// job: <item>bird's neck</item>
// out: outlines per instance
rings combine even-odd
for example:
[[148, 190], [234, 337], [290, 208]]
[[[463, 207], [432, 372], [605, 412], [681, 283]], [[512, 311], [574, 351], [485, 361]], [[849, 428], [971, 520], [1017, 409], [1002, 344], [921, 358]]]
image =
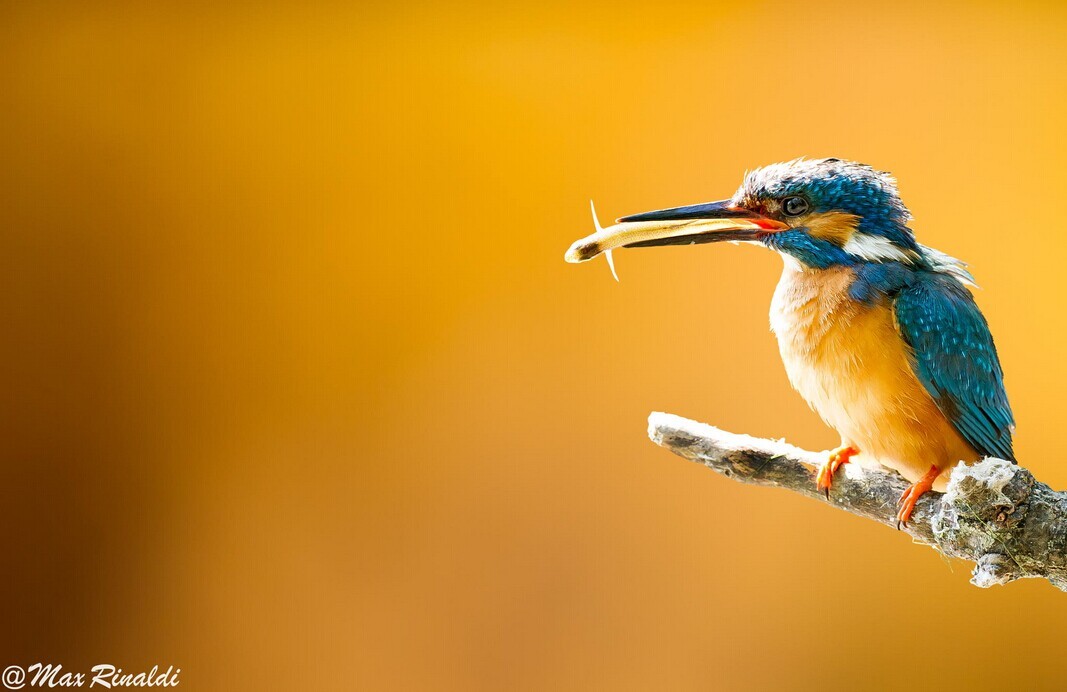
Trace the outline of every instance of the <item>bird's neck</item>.
[[774, 294], [770, 311], [771, 326], [782, 346], [791, 345], [799, 352], [810, 352], [817, 347], [828, 329], [835, 324], [834, 315], [841, 316], [842, 311], [855, 303], [849, 296], [849, 290], [857, 277], [853, 268], [841, 266], [824, 269], [812, 269], [786, 255], [782, 274]]
[[790, 255], [782, 253], [784, 266], [776, 299], [802, 294], [809, 299], [817, 298], [837, 303], [840, 298], [867, 305], [890, 299], [902, 289], [914, 283], [917, 277], [928, 269], [906, 262], [893, 261], [879, 262], [864, 262], [845, 265], [835, 265], [825, 268], [812, 267]]

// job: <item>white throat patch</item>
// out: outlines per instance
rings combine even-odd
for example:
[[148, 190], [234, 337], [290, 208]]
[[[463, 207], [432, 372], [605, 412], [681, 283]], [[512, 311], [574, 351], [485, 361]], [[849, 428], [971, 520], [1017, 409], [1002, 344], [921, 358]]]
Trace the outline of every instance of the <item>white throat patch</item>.
[[912, 262], [917, 258], [915, 253], [898, 247], [885, 237], [856, 232], [843, 247], [843, 251], [868, 261], [884, 261], [889, 260], [893, 261]]

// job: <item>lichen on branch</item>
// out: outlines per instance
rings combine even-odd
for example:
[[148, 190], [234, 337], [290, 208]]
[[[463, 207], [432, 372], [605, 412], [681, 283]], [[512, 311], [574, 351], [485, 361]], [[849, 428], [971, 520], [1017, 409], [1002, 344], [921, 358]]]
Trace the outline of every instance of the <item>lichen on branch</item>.
[[[905, 532], [946, 555], [975, 562], [971, 583], [983, 588], [1024, 578], [1045, 578], [1061, 590], [1067, 591], [1067, 493], [1058, 492], [1037, 481], [1028, 470], [1004, 460], [991, 458], [969, 466], [961, 464], [952, 471], [946, 494], [929, 492], [920, 499]], [[782, 487], [820, 501], [827, 501], [816, 488], [815, 477], [823, 456], [785, 443], [726, 432], [715, 427], [666, 413], [652, 413], [649, 418], [649, 437], [660, 446], [742, 483]], [[836, 474], [829, 502], [836, 507], [895, 528], [895, 504], [908, 483], [894, 471], [863, 469], [851, 463]]]

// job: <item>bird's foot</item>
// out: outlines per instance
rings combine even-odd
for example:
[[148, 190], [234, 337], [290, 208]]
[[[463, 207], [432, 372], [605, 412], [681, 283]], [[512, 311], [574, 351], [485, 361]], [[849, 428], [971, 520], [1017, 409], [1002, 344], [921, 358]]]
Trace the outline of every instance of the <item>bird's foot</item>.
[[830, 452], [828, 460], [819, 468], [816, 480], [817, 489], [824, 492], [828, 500], [833, 480], [833, 475], [840, 467], [849, 462], [850, 458], [860, 452], [852, 446], [842, 446]]
[[907, 527], [908, 522], [919, 498], [932, 488], [934, 480], [940, 475], [941, 471], [937, 466], [932, 466], [925, 475], [918, 481], [907, 487], [898, 501], [899, 509], [897, 515], [897, 529], [900, 530], [901, 526]]

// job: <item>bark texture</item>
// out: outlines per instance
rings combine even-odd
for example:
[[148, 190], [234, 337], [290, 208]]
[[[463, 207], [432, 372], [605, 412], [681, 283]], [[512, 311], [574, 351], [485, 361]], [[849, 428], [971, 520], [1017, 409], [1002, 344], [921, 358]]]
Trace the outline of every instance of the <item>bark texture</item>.
[[[946, 494], [928, 493], [919, 500], [906, 531], [913, 538], [947, 555], [975, 562], [971, 583], [983, 588], [1024, 578], [1043, 578], [1067, 592], [1067, 493], [1058, 492], [1037, 481], [1027, 469], [1003, 460], [990, 458], [971, 466], [959, 465], [952, 473]], [[815, 488], [815, 475], [826, 454], [806, 451], [786, 443], [725, 432], [715, 427], [666, 413], [650, 414], [648, 436], [656, 443], [687, 459], [698, 462], [725, 476], [744, 483], [785, 488], [823, 502], [827, 499]], [[909, 483], [893, 471], [864, 469], [850, 463], [836, 473], [829, 501], [835, 507], [895, 528], [896, 501]]]

